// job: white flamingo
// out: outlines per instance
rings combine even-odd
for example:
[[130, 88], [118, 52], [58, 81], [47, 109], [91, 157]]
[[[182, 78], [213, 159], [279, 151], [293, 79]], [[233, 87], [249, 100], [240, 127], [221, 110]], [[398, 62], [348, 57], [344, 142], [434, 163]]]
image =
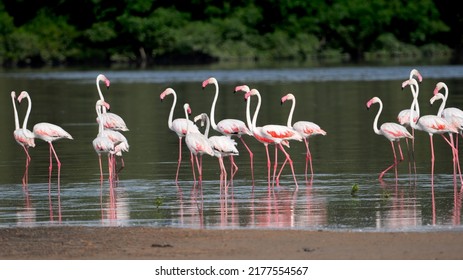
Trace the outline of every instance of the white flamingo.
[[23, 185], [25, 187], [28, 183], [28, 169], [31, 158], [28, 151], [29, 147], [35, 147], [35, 139], [34, 135], [31, 131], [27, 129], [27, 124], [29, 116], [31, 109], [31, 105], [29, 102], [27, 111], [24, 119], [22, 128], [20, 128], [18, 114], [16, 107], [15, 99], [17, 94], [12, 90], [11, 95], [13, 106], [14, 111], [15, 129], [13, 133], [14, 138], [19, 145], [23, 147], [26, 157], [25, 172], [22, 179]]
[[[249, 154], [250, 158], [251, 172], [252, 182], [254, 186], [253, 156], [253, 153], [245, 142], [242, 136], [247, 135], [251, 136], [252, 134], [250, 130], [243, 121], [236, 119], [224, 119], [216, 123], [215, 120], [215, 111], [216, 105], [218, 98], [219, 92], [219, 88], [217, 80], [213, 77], [211, 77], [203, 81], [202, 85], [203, 89], [209, 84], [213, 84], [215, 87], [215, 93], [213, 101], [211, 107], [210, 116], [210, 120], [212, 128], [222, 134], [230, 137], [235, 136], [239, 138], [247, 150]], [[234, 161], [233, 155], [229, 157], [232, 163], [232, 177], [236, 173], [238, 168]]]
[[160, 94], [160, 98], [161, 102], [163, 101], [166, 96], [171, 95], [173, 96], [173, 100], [171, 108], [169, 113], [168, 120], [168, 128], [177, 134], [179, 140], [178, 157], [178, 161], [176, 175], [176, 182], [178, 182], [179, 171], [182, 159], [182, 140], [186, 135], [188, 128], [193, 132], [199, 133], [198, 127], [191, 121], [185, 118], [178, 118], [173, 121], [173, 115], [174, 111], [177, 101], [177, 95], [175, 91], [171, 88], [167, 88]]

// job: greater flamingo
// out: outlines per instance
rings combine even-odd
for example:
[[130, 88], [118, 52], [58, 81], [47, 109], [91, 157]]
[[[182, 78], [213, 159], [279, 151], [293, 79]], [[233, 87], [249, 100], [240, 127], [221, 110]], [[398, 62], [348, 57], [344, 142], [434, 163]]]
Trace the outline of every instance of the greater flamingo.
[[[207, 137], [199, 132], [195, 132], [190, 129], [190, 125], [187, 121], [187, 126], [185, 138], [185, 142], [191, 153], [191, 157], [192, 171], [195, 178], [194, 165], [194, 159], [196, 160], [196, 164], [198, 169], [199, 177], [199, 181], [201, 185], [202, 182], [202, 155], [207, 154], [214, 157], [214, 152], [211, 144]], [[185, 119], [189, 120], [188, 116], [191, 114], [191, 109], [189, 103], [184, 103]], [[198, 156], [201, 157], [201, 164], [198, 158]]]
[[320, 128], [320, 126], [312, 122], [308, 121], [298, 121], [292, 124], [292, 119], [296, 104], [296, 99], [294, 95], [289, 93], [281, 98], [281, 104], [291, 99], [292, 104], [288, 118], [287, 122], [287, 126], [292, 128], [302, 135], [306, 148], [306, 161], [305, 170], [306, 182], [307, 180], [308, 161], [310, 163], [311, 175], [313, 176], [312, 156], [309, 147], [309, 138], [317, 135], [321, 135], [326, 136], [326, 131]]
[[[265, 144], [267, 155], [267, 159], [269, 182], [270, 187], [270, 160], [268, 152], [268, 144], [275, 144], [275, 152], [277, 151], [277, 147], [285, 154], [286, 158], [290, 165], [297, 190], [298, 189], [298, 185], [293, 166], [293, 162], [289, 154], [284, 150], [283, 145], [289, 146], [288, 141], [291, 140], [295, 140], [302, 141], [302, 136], [293, 129], [286, 126], [280, 125], [266, 125], [262, 127], [257, 127], [256, 124], [258, 115], [260, 110], [261, 102], [261, 95], [257, 89], [252, 89], [244, 95], [247, 101], [251, 96], [256, 95], [258, 99], [258, 103], [253, 116], [252, 122], [252, 126], [251, 130], [257, 140]], [[274, 170], [274, 177], [275, 177], [277, 162], [277, 157], [275, 157]], [[247, 115], [250, 115], [250, 107], [247, 103], [246, 111]]]
[[20, 129], [18, 114], [16, 107], [15, 99], [17, 94], [12, 90], [11, 95], [13, 106], [14, 111], [15, 129], [13, 133], [14, 138], [19, 145], [22, 146], [26, 155], [26, 159], [25, 172], [22, 179], [23, 185], [26, 186], [28, 182], [28, 167], [31, 160], [28, 150], [31, 147], [35, 147], [35, 140], [34, 135], [31, 131], [27, 129], [27, 124], [29, 116], [31, 109], [31, 105], [29, 102], [28, 107], [23, 123], [23, 127]]
[[206, 113], [201, 113], [203, 114], [197, 115], [194, 119], [195, 123], [200, 120], [202, 125], [205, 123], [206, 126], [204, 134], [209, 140], [212, 146], [215, 155], [218, 159], [221, 172], [220, 178], [224, 183], [227, 187], [227, 173], [224, 165], [223, 158], [229, 156], [238, 156], [239, 153], [236, 147], [237, 143], [233, 139], [228, 136], [223, 135], [217, 136], [213, 136], [209, 137], [208, 135], [210, 127], [210, 122], [209, 118]]
[[[440, 90], [437, 88], [436, 89], [433, 96], [430, 100], [431, 105], [437, 100], [441, 99], [442, 102], [436, 115], [442, 117], [448, 121], [458, 130], [460, 135], [462, 133], [463, 125], [463, 111], [457, 108], [453, 107], [445, 108], [447, 97], [447, 95], [444, 95], [438, 92]], [[449, 132], [450, 142], [455, 145], [454, 162], [454, 169], [457, 168], [458, 170], [462, 187], [463, 189], [463, 178], [462, 178], [458, 152], [458, 134], [456, 134], [455, 141], [453, 143], [453, 134]], [[456, 175], [456, 170], [454, 170], [454, 174]]]
[[197, 126], [191, 121], [184, 118], [178, 118], [173, 121], [173, 115], [174, 111], [177, 101], [177, 95], [175, 91], [171, 88], [167, 88], [160, 94], [160, 98], [161, 102], [163, 101], [166, 96], [171, 95], [173, 96], [173, 102], [169, 113], [168, 120], [168, 128], [177, 134], [179, 140], [178, 157], [178, 161], [176, 175], [176, 182], [178, 182], [178, 178], [182, 157], [182, 140], [185, 136], [187, 132], [187, 128], [194, 132], [199, 133]]
[[[400, 124], [406, 127], [410, 127], [410, 119], [411, 115], [414, 118], [415, 122], [419, 119], [419, 110], [414, 111], [413, 116], [411, 110], [407, 108], [399, 112], [397, 119], [399, 123]], [[412, 69], [410, 72], [409, 79], [413, 78], [417, 77], [416, 78], [418, 82], [422, 82], [422, 76], [420, 73], [417, 69]], [[412, 139], [412, 156], [414, 156], [414, 139]], [[411, 128], [412, 134], [413, 137], [414, 135], [414, 130], [415, 129]], [[408, 148], [408, 139], [406, 139], [407, 145]]]
[[[253, 157], [253, 153], [243, 139], [242, 135], [252, 135], [250, 130], [243, 121], [236, 119], [224, 119], [216, 123], [215, 120], [215, 109], [219, 93], [219, 88], [217, 80], [213, 76], [202, 82], [202, 86], [203, 90], [208, 84], [214, 84], [215, 88], [215, 95], [211, 107], [210, 116], [210, 120], [212, 128], [222, 134], [228, 136], [237, 136], [241, 141], [247, 150], [249, 154], [250, 158], [251, 171], [252, 183], [254, 185]], [[236, 173], [238, 168], [234, 162], [233, 156], [229, 156], [235, 171], [232, 167], [232, 175]]]
[[[49, 187], [51, 183], [52, 161], [52, 153], [56, 160], [58, 167], [58, 193], [59, 195], [60, 181], [60, 175], [61, 163], [53, 146], [52, 142], [64, 138], [68, 139], [73, 140], [72, 136], [62, 128], [54, 124], [49, 123], [45, 122], [41, 122], [34, 125], [33, 130], [34, 136], [48, 143], [49, 145], [50, 162], [49, 169]], [[29, 95], [26, 91], [22, 91], [18, 98], [19, 103], [23, 98], [27, 98], [28, 101], [31, 107], [31, 99]]]
[[[103, 175], [101, 155], [105, 153], [108, 157], [109, 181], [111, 184], [112, 180], [113, 167], [112, 164], [113, 162], [111, 158], [114, 153], [114, 148], [115, 143], [111, 140], [105, 132], [102, 122], [99, 125], [99, 132], [96, 138], [92, 142], [94, 149], [97, 154], [99, 159], [100, 175], [100, 182], [102, 185], [103, 179]], [[98, 116], [100, 116], [103, 109], [101, 107], [105, 107], [105, 109], [109, 109], [109, 104], [104, 101], [100, 99], [96, 103], [96, 111]]]
[[400, 145], [400, 139], [405, 138], [413, 139], [413, 137], [404, 126], [400, 125], [396, 123], [389, 122], [383, 123], [378, 129], [378, 121], [383, 109], [383, 104], [380, 98], [376, 97], [372, 97], [366, 104], [368, 110], [372, 104], [379, 103], [379, 109], [375, 117], [373, 124], [373, 129], [376, 134], [381, 135], [385, 137], [390, 141], [393, 153], [394, 159], [393, 164], [388, 167], [383, 171], [379, 174], [379, 180], [381, 180], [386, 172], [392, 168], [398, 165], [398, 162], [395, 150], [394, 142], [396, 142], [399, 149], [401, 160], [403, 160], [403, 154]]
[[[434, 163], [435, 155], [434, 157], [433, 135], [438, 134], [442, 135], [444, 139], [450, 146], [455, 160], [455, 146], [442, 134], [449, 133], [458, 133], [458, 130], [451, 124], [443, 118], [435, 115], [427, 115], [421, 116], [416, 123], [412, 117], [410, 120], [410, 125], [412, 128], [427, 132], [430, 138], [431, 158], [431, 184], [433, 188], [434, 176]], [[402, 83], [402, 89], [409, 84], [415, 102], [412, 102], [410, 110], [412, 111], [419, 110], [418, 96], [419, 94], [418, 82], [413, 78], [407, 80]]]
[[[102, 109], [102, 114], [96, 119], [98, 123], [102, 120], [103, 120], [103, 122], [104, 128], [113, 130], [122, 131], [129, 131], [129, 130], [123, 118], [116, 114], [111, 112], [107, 112], [106, 108], [104, 106], [100, 108]], [[110, 86], [110, 81], [105, 75], [101, 74], [99, 74], [96, 79], [96, 84], [99, 97], [102, 101], [106, 101], [105, 100], [100, 88], [100, 82], [103, 81], [108, 89]]]

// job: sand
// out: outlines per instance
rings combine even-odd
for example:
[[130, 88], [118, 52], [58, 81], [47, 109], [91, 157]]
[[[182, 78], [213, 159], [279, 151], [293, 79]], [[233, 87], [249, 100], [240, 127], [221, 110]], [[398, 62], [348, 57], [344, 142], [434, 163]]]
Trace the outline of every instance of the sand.
[[230, 259], [239, 260], [251, 259], [256, 260], [302, 259], [323, 260], [343, 260], [347, 259], [360, 260], [368, 259], [377, 260], [426, 260], [441, 259], [446, 260], [463, 259], [463, 231], [410, 232], [346, 232], [290, 230], [258, 230], [248, 229], [226, 230], [208, 230], [173, 228], [127, 227], [88, 227], [59, 226], [53, 227], [19, 228], [0, 228], [0, 259], [7, 260], [141, 260], [170, 260], [174, 259], [191, 260], [202, 260], [207, 259], [226, 260]]

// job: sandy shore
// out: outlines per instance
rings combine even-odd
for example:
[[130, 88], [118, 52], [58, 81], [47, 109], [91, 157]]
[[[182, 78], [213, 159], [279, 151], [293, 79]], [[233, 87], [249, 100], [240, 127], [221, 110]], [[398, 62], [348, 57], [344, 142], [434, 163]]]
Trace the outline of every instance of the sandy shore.
[[115, 260], [120, 259], [183, 259], [188, 260], [197, 259], [316, 259], [325, 260], [342, 259], [372, 259], [376, 260], [393, 259], [463, 259], [463, 232], [415, 232], [411, 233], [393, 232], [389, 233], [310, 231], [290, 230], [204, 230], [169, 228], [124, 227], [118, 228], [112, 227], [64, 227], [12, 228], [0, 229], [0, 259], [51, 259], [55, 260], [68, 259], [74, 260], [103, 259]]

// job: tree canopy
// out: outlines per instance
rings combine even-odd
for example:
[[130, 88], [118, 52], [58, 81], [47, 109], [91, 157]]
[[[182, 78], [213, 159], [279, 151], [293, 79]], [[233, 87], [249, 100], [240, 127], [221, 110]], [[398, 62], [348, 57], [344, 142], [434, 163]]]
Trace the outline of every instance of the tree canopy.
[[223, 1], [201, 0], [182, 1], [176, 0], [50, 0], [46, 1], [0, 0], [0, 62], [3, 66], [80, 64], [122, 62], [133, 63], [205, 63], [214, 61], [243, 60], [306, 60], [323, 57], [335, 57], [356, 61], [380, 57], [403, 56], [417, 57], [453, 53], [458, 58], [462, 43], [461, 27], [463, 23], [461, 13], [449, 13], [448, 7], [454, 7], [453, 11], [459, 10], [451, 0], [436, 1], [428, 0], [419, 1], [385, 0], [366, 1], [362, 0], [245, 0]]

